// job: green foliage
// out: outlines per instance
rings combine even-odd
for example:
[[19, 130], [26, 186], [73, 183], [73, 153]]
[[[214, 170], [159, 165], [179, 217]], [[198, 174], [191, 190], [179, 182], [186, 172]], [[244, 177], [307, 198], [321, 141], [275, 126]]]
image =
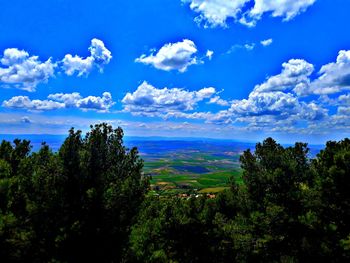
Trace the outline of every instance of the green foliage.
[[131, 253], [134, 257], [134, 261], [147, 262], [343, 262], [349, 260], [350, 195], [348, 190], [350, 186], [350, 139], [338, 143], [329, 142], [325, 150], [320, 153], [315, 160], [309, 160], [307, 144], [297, 143], [292, 147], [284, 148], [269, 137], [262, 143], [257, 143], [254, 153], [247, 149], [240, 158], [243, 171], [243, 184], [237, 184], [233, 178], [230, 183], [230, 189], [223, 191], [214, 200], [202, 198], [196, 199], [159, 198], [154, 200], [149, 200], [138, 216], [138, 221], [132, 228], [131, 237]]
[[21, 261], [32, 262], [116, 262], [121, 261], [125, 252], [130, 228], [148, 188], [148, 180], [142, 177], [143, 162], [139, 157], [136, 149], [127, 150], [123, 145], [123, 131], [119, 128], [115, 130], [106, 124], [100, 124], [92, 127], [90, 132], [82, 139], [80, 131], [70, 130], [67, 138], [58, 153], [53, 153], [47, 145], [43, 144], [40, 150], [35, 153], [30, 153], [30, 141], [15, 140], [13, 144], [3, 141], [0, 146], [0, 257], [2, 262]]
[[[143, 176], [143, 162], [139, 157], [136, 148], [128, 150], [123, 144], [123, 131], [104, 124], [92, 126], [84, 138], [80, 131], [70, 130], [67, 138], [56, 154], [44, 143], [38, 152], [32, 152], [29, 141], [16, 140], [12, 143], [3, 141], [0, 145], [0, 258], [2, 262], [243, 262], [350, 262], [350, 139], [337, 142], [328, 142], [325, 149], [313, 160], [309, 159], [307, 144], [299, 143], [286, 148], [269, 138], [256, 145], [255, 151], [246, 150], [240, 158], [243, 174], [241, 182], [233, 175], [224, 189], [213, 199], [203, 194], [196, 197], [159, 196], [147, 195], [149, 187], [148, 179]], [[215, 179], [214, 173], [202, 178], [203, 184]]]
[[186, 200], [182, 200], [177, 198], [171, 198], [162, 200], [156, 199], [148, 199], [140, 213], [138, 223], [134, 225], [130, 239], [132, 252], [134, 252], [132, 261], [145, 262], [215, 262], [214, 254], [210, 251], [215, 248], [215, 243], [216, 239], [212, 232], [210, 222], [207, 216], [209, 216], [210, 204], [205, 202], [204, 198]]

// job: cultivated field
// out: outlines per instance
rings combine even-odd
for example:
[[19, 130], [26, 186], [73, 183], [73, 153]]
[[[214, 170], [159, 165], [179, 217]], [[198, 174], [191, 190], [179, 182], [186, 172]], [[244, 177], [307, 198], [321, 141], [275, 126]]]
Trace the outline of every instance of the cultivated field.
[[250, 145], [244, 145], [235, 143], [192, 141], [176, 141], [162, 142], [156, 141], [152, 142], [148, 141], [146, 142], [138, 143], [142, 158], [145, 159], [144, 174], [151, 177], [151, 194], [158, 194], [162, 195], [184, 193], [216, 193], [227, 188], [229, 178], [233, 177], [239, 183], [241, 183], [241, 174], [239, 162], [239, 157], [243, 149], [249, 148]]

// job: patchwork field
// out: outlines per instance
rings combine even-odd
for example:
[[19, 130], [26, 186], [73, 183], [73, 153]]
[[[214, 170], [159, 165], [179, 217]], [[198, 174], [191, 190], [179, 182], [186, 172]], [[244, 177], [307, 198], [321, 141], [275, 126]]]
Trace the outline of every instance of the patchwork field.
[[133, 141], [128, 143], [138, 145], [141, 155], [144, 160], [144, 174], [151, 177], [151, 194], [158, 194], [162, 195], [184, 193], [216, 193], [227, 188], [228, 179], [232, 177], [239, 183], [241, 183], [241, 174], [239, 162], [239, 157], [243, 150], [251, 147], [251, 145], [229, 142], [225, 142], [185, 141]]

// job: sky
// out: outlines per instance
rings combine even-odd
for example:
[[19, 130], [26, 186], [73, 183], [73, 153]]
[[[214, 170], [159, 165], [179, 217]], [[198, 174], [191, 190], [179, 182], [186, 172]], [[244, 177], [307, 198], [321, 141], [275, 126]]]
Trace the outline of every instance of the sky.
[[317, 143], [349, 137], [350, 125], [350, 35], [348, 31], [348, 15], [350, 8], [350, 0], [158, 0], [137, 1], [103, 0], [98, 1], [40, 0], [2, 0], [0, 7], [0, 134], [66, 134], [70, 126], [86, 131], [90, 124], [105, 122], [122, 127], [127, 136], [199, 137], [257, 141], [271, 136], [284, 143], [299, 141]]

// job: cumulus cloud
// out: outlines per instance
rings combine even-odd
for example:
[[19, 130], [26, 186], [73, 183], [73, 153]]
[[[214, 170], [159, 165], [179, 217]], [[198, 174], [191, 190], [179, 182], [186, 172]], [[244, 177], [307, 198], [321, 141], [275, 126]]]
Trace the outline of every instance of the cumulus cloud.
[[282, 119], [286, 115], [294, 114], [298, 112], [299, 104], [298, 99], [290, 93], [284, 93], [280, 91], [273, 92], [266, 92], [262, 93], [256, 92], [252, 92], [247, 99], [233, 101], [230, 111], [234, 114], [242, 116], [249, 115], [253, 116], [266, 115], [279, 115]]
[[110, 107], [112, 107], [115, 103], [113, 102], [111, 94], [108, 92], [103, 92], [102, 97], [90, 96], [81, 99], [77, 101], [76, 106], [78, 108], [85, 110], [95, 110], [105, 112], [103, 111], [108, 111]]
[[301, 102], [302, 108], [302, 110], [299, 114], [302, 119], [312, 121], [325, 120], [328, 116], [329, 109], [324, 108], [320, 105], [319, 105], [314, 102], [307, 103], [305, 102]]
[[[256, 86], [246, 99], [232, 101], [230, 109], [207, 115], [207, 122], [219, 124], [235, 123], [243, 123], [247, 129], [254, 130], [269, 130], [273, 132], [285, 132], [290, 133], [294, 132], [323, 134], [327, 129], [345, 130], [344, 127], [350, 127], [350, 95], [345, 93], [349, 89], [350, 69], [349, 65], [350, 57], [350, 51], [340, 51], [336, 62], [330, 63], [323, 66], [319, 72], [320, 77], [313, 78], [314, 66], [306, 61], [301, 59], [292, 59], [282, 64], [282, 70], [279, 74], [268, 77], [263, 83]], [[336, 112], [330, 107], [336, 107]]]
[[[134, 114], [168, 119], [173, 118], [182, 118], [194, 120], [203, 120], [206, 124], [240, 128], [244, 131], [260, 131], [307, 134], [324, 134], [328, 130], [346, 131], [350, 126], [350, 95], [343, 92], [350, 88], [348, 81], [350, 74], [350, 51], [340, 51], [336, 61], [322, 66], [319, 72], [319, 76], [314, 76], [315, 66], [303, 59], [291, 59], [283, 64], [280, 73], [267, 77], [265, 81], [255, 86], [247, 98], [238, 100], [228, 101], [220, 97], [214, 88], [208, 88], [192, 92], [181, 89], [158, 89], [145, 82], [133, 93], [129, 93], [123, 98], [124, 111]], [[206, 104], [216, 104], [228, 108], [215, 112], [197, 111], [198, 102], [207, 99]]]
[[140, 57], [135, 60], [137, 62], [142, 63], [147, 65], [151, 65], [158, 69], [166, 71], [177, 70], [180, 72], [185, 72], [189, 66], [194, 65], [200, 63], [200, 62], [195, 55], [197, 52], [197, 48], [194, 42], [190, 40], [186, 39], [182, 41], [175, 43], [169, 43], [165, 45], [155, 54], [153, 53], [149, 55], [144, 54]]
[[273, 43], [273, 39], [269, 38], [271, 39], [268, 39], [260, 41], [261, 45], [266, 47], [267, 46], [271, 45]]
[[214, 96], [216, 97], [212, 97], [208, 103], [211, 104], [216, 104], [222, 106], [229, 106], [229, 102], [221, 98], [219, 97], [221, 96]]
[[314, 66], [304, 60], [298, 59], [292, 59], [287, 62], [282, 64], [282, 69], [281, 73], [267, 78], [265, 82], [256, 86], [246, 99], [232, 101], [231, 107], [227, 110], [221, 112], [216, 118], [220, 123], [230, 119], [234, 122], [256, 123], [258, 125], [266, 125], [266, 120], [270, 121], [270, 126], [279, 125], [303, 121], [316, 121], [324, 119], [328, 116], [328, 110], [319, 105], [315, 102], [309, 102], [303, 101], [301, 95], [309, 94], [310, 86], [310, 76], [314, 70]]
[[215, 27], [219, 26], [223, 27], [227, 27], [227, 21], [230, 19], [248, 26], [255, 26], [256, 22], [261, 19], [265, 13], [271, 13], [273, 17], [281, 17], [285, 21], [289, 21], [301, 13], [306, 11], [310, 6], [314, 4], [316, 0], [283, 0], [279, 1], [273, 0], [237, 0], [233, 1], [221, 0], [182, 0], [183, 3], [189, 4], [190, 9], [199, 14], [194, 20], [199, 24], [204, 24], [204, 27]]
[[231, 107], [227, 110], [224, 110], [214, 114], [207, 115], [206, 122], [224, 125], [241, 123], [240, 125], [244, 124], [247, 130], [272, 130], [276, 131], [282, 128], [290, 127], [290, 131], [295, 130], [295, 126], [299, 123], [305, 122], [310, 123], [319, 122], [326, 119], [328, 116], [328, 110], [314, 103], [315, 102], [308, 103], [299, 100], [297, 96], [291, 93], [287, 93], [280, 91], [273, 91], [260, 93], [252, 91], [247, 99], [232, 101]]
[[325, 65], [321, 68], [319, 72], [320, 76], [312, 83], [312, 89], [315, 94], [329, 94], [338, 93], [345, 90], [350, 90], [350, 50], [346, 51], [344, 50], [340, 50], [336, 61]]
[[62, 93], [50, 94], [48, 97], [48, 99], [52, 99], [52, 100], [64, 103], [66, 107], [72, 107], [76, 106], [76, 102], [82, 98], [80, 94], [81, 93], [75, 92], [71, 93]]
[[[152, 117], [197, 119], [203, 120], [207, 123], [225, 125], [235, 124], [240, 122], [248, 125], [251, 129], [255, 129], [259, 126], [268, 127], [268, 121], [270, 124], [270, 128], [275, 125], [282, 127], [305, 122], [310, 124], [328, 118], [328, 109], [314, 101], [304, 100], [302, 96], [311, 95], [310, 87], [311, 83], [310, 77], [314, 71], [314, 66], [306, 61], [301, 59], [292, 59], [287, 62], [283, 63], [281, 73], [267, 78], [265, 82], [256, 86], [246, 99], [229, 101], [222, 99], [214, 88], [205, 88], [201, 90], [192, 92], [177, 88], [169, 89], [168, 88], [158, 89], [154, 87], [146, 82], [142, 83], [134, 93], [128, 93], [122, 101], [124, 106], [124, 111], [137, 115], [142, 115]], [[202, 101], [206, 99], [208, 104], [216, 104], [228, 108], [215, 113], [209, 112], [194, 112], [199, 101]]]
[[304, 95], [309, 93], [310, 81], [309, 77], [314, 72], [314, 66], [306, 61], [301, 59], [292, 59], [282, 64], [282, 71], [280, 74], [269, 77], [265, 82], [255, 87], [255, 92], [283, 91], [288, 90], [294, 90], [292, 91], [299, 95]]
[[83, 58], [77, 55], [73, 56], [71, 54], [67, 54], [61, 62], [53, 62], [51, 58], [43, 62], [39, 60], [39, 56], [30, 56], [28, 52], [26, 51], [15, 48], [9, 48], [4, 50], [3, 55], [0, 60], [0, 82], [7, 86], [29, 91], [35, 91], [38, 84], [47, 83], [49, 79], [55, 75], [55, 71], [60, 68], [68, 75], [72, 75], [76, 73], [78, 76], [87, 75], [95, 68], [98, 68], [102, 72], [104, 65], [108, 64], [112, 58], [111, 52], [107, 49], [101, 40], [95, 38], [91, 40], [91, 44], [89, 48], [90, 56]]
[[60, 103], [55, 101], [49, 100], [30, 100], [28, 96], [15, 96], [8, 100], [5, 100], [2, 104], [3, 107], [19, 109], [25, 109], [31, 111], [45, 111], [65, 108], [65, 107], [64, 103]]
[[108, 64], [112, 58], [111, 52], [107, 49], [102, 41], [95, 38], [91, 40], [91, 44], [89, 48], [90, 56], [83, 58], [77, 55], [73, 56], [71, 54], [67, 54], [62, 61], [62, 68], [66, 74], [70, 76], [76, 73], [78, 77], [79, 76], [88, 75], [96, 66], [102, 73], [104, 65]]
[[70, 55], [72, 54], [67, 54], [62, 61], [62, 64], [63, 62], [62, 68], [67, 75], [70, 76], [74, 74], [75, 72], [79, 76], [88, 75], [91, 71], [94, 65], [94, 59], [91, 57], [83, 58], [76, 55], [74, 56]]
[[195, 18], [196, 23], [200, 23], [204, 22], [205, 27], [212, 26], [220, 26], [225, 27], [227, 19], [232, 18], [236, 20], [244, 7], [250, 0], [238, 0], [234, 1], [220, 0], [181, 0], [185, 3], [190, 3], [190, 8], [194, 11], [200, 15]]
[[91, 58], [92, 56], [97, 64], [97, 65], [106, 64], [108, 64], [112, 58], [111, 52], [105, 47], [104, 42], [98, 39], [95, 38], [91, 40], [91, 45], [89, 48], [90, 54], [91, 52]]
[[66, 94], [63, 93], [51, 94], [48, 96], [48, 100], [32, 100], [27, 96], [15, 96], [8, 100], [5, 100], [2, 104], [3, 107], [19, 109], [24, 109], [30, 111], [46, 111], [59, 109], [70, 108], [77, 108], [85, 111], [90, 110], [95, 110], [101, 112], [107, 112], [115, 103], [113, 102], [111, 94], [108, 92], [103, 93], [102, 97], [90, 96], [83, 98], [80, 94], [75, 92]]
[[135, 92], [126, 94], [122, 101], [124, 107], [124, 111], [139, 115], [158, 116], [171, 112], [181, 112], [194, 110], [198, 102], [208, 99], [213, 96], [216, 92], [215, 88], [210, 87], [195, 91], [189, 91], [178, 88], [172, 88], [170, 89], [166, 88], [158, 89], [144, 81], [137, 89]]
[[[299, 122], [316, 122], [328, 118], [328, 110], [314, 101], [308, 102], [303, 100], [300, 94], [305, 94], [310, 91], [306, 88], [310, 86], [310, 76], [314, 70], [314, 66], [304, 60], [292, 59], [287, 62], [282, 64], [282, 73], [267, 78], [267, 80], [261, 84], [256, 86], [246, 99], [238, 100], [234, 100], [230, 102], [223, 100], [218, 96], [211, 97], [210, 102], [225, 106], [231, 105], [229, 109], [213, 113], [207, 114], [204, 116], [197, 114], [197, 118], [205, 117], [207, 123], [226, 124], [242, 122], [249, 126], [250, 128], [279, 126], [292, 125]], [[344, 96], [343, 100], [347, 99]]]
[[[303, 59], [292, 59], [282, 64], [281, 73], [267, 77], [265, 81], [255, 86], [247, 98], [238, 100], [228, 101], [220, 97], [214, 88], [207, 88], [197, 91], [188, 91], [181, 89], [158, 89], [145, 82], [133, 93], [129, 93], [123, 98], [124, 111], [134, 114], [153, 117], [172, 118], [183, 118], [197, 120], [204, 120], [205, 123], [219, 125], [237, 127], [251, 131], [261, 130], [274, 132], [316, 134], [323, 134], [325, 130], [334, 128], [343, 131], [343, 127], [350, 127], [350, 95], [343, 92], [349, 89], [348, 79], [350, 75], [350, 51], [340, 51], [336, 61], [322, 66], [318, 76], [314, 76], [315, 66]], [[215, 104], [228, 108], [215, 112], [196, 111], [199, 102], [205, 100], [209, 104]]]
[[288, 21], [301, 13], [306, 11], [307, 8], [314, 4], [316, 0], [284, 0], [280, 1], [270, 0], [255, 0], [255, 4], [252, 10], [249, 11], [249, 15], [256, 19], [260, 19], [263, 14], [271, 12], [273, 17], [282, 17], [284, 21]]
[[103, 112], [106, 111], [115, 104], [112, 98], [111, 93], [107, 92], [103, 92], [102, 97], [94, 96], [90, 96], [83, 98], [79, 93], [75, 92], [73, 93], [66, 93], [49, 94], [48, 98], [56, 101], [64, 103], [65, 107], [68, 108], [78, 108], [84, 110], [95, 110]]
[[324, 101], [327, 97], [328, 102], [332, 101], [326, 96], [339, 93], [350, 90], [350, 51], [341, 50], [338, 55], [336, 61], [322, 66], [318, 73], [320, 75], [315, 78], [311, 78], [312, 74], [314, 71], [314, 66], [308, 62], [302, 59], [292, 59], [282, 64], [282, 69], [281, 73], [267, 78], [265, 82], [256, 86], [254, 90], [257, 92], [278, 91], [291, 91], [300, 96], [319, 95]]
[[28, 52], [14, 48], [9, 48], [4, 50], [3, 56], [0, 61], [1, 62], [0, 69], [0, 82], [6, 84], [13, 86], [13, 87], [29, 91], [34, 91], [37, 85], [41, 83], [46, 83], [50, 77], [54, 76], [56, 64], [51, 61], [51, 58], [44, 62], [40, 61], [38, 56], [30, 56]]

